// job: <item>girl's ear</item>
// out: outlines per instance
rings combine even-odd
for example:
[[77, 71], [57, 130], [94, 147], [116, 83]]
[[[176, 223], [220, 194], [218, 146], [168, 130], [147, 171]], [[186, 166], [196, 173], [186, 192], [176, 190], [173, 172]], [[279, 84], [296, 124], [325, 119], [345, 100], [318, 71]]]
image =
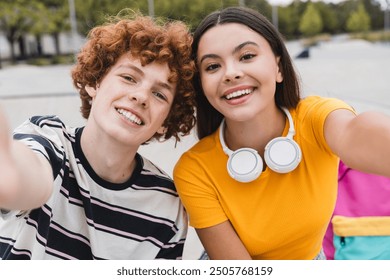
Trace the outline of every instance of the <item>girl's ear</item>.
[[283, 80], [283, 74], [281, 70], [280, 63], [280, 57], [276, 57], [277, 69], [276, 77], [276, 81], [277, 83], [281, 83]]

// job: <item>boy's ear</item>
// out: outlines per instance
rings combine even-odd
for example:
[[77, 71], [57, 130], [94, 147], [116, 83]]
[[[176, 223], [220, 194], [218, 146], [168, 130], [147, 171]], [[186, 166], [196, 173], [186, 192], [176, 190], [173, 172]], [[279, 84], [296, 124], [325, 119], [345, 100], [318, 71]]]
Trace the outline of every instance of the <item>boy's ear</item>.
[[90, 97], [92, 98], [96, 96], [96, 89], [93, 87], [89, 86], [85, 86], [85, 89]]
[[162, 126], [158, 129], [157, 133], [162, 134], [160, 135], [164, 135], [167, 131], [168, 129], [166, 127]]

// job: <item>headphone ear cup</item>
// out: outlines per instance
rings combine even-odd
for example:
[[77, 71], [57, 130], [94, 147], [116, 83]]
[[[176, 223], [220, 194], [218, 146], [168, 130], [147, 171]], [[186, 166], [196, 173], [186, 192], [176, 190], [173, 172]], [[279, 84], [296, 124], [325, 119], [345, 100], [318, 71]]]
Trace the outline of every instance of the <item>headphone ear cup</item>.
[[227, 169], [230, 176], [237, 181], [245, 183], [253, 181], [259, 177], [263, 169], [263, 163], [261, 158], [257, 151], [253, 149], [249, 148], [242, 148], [233, 152], [229, 157], [227, 164]]
[[264, 159], [268, 167], [272, 170], [279, 173], [287, 173], [293, 171], [297, 167], [301, 160], [302, 155], [301, 150], [298, 144], [294, 140], [287, 137], [279, 137], [270, 141], [265, 148]]

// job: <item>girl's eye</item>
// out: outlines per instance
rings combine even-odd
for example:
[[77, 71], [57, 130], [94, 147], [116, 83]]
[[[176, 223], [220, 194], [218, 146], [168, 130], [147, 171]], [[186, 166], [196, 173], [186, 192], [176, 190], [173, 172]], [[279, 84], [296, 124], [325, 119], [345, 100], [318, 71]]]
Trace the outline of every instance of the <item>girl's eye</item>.
[[243, 55], [242, 55], [240, 59], [241, 60], [248, 60], [256, 56], [256, 55], [251, 53], [247, 53]]
[[206, 66], [205, 71], [207, 71], [207, 72], [215, 70], [219, 68], [219, 64], [215, 63], [207, 65], [207, 68]]

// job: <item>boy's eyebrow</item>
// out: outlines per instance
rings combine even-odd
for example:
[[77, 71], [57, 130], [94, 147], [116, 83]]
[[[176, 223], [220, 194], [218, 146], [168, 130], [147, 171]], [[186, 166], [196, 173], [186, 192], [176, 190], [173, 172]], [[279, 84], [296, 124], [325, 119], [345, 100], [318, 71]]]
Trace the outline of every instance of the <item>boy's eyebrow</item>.
[[[251, 45], [258, 46], [258, 44], [252, 41], [247, 41], [240, 44], [236, 47], [234, 49], [232, 53], [233, 54], [237, 52], [247, 45]], [[202, 61], [208, 58], [217, 58], [220, 56], [213, 54], [207, 54], [201, 57], [200, 63], [202, 63]]]
[[118, 66], [120, 67], [117, 68], [121, 69], [119, 68], [129, 68], [135, 71], [140, 75], [144, 76], [145, 75], [143, 71], [137, 67], [130, 63], [124, 63]]
[[168, 83], [164, 83], [166, 82], [159, 81], [157, 84], [162, 87], [168, 90], [173, 92], [173, 87]]
[[[143, 76], [145, 76], [145, 74], [142, 70], [130, 63], [123, 63], [125, 64], [121, 64], [118, 68], [129, 68], [135, 71], [140, 75]], [[162, 87], [165, 88], [170, 91], [173, 91], [173, 87], [168, 83], [161, 81], [157, 81], [157, 84]]]

